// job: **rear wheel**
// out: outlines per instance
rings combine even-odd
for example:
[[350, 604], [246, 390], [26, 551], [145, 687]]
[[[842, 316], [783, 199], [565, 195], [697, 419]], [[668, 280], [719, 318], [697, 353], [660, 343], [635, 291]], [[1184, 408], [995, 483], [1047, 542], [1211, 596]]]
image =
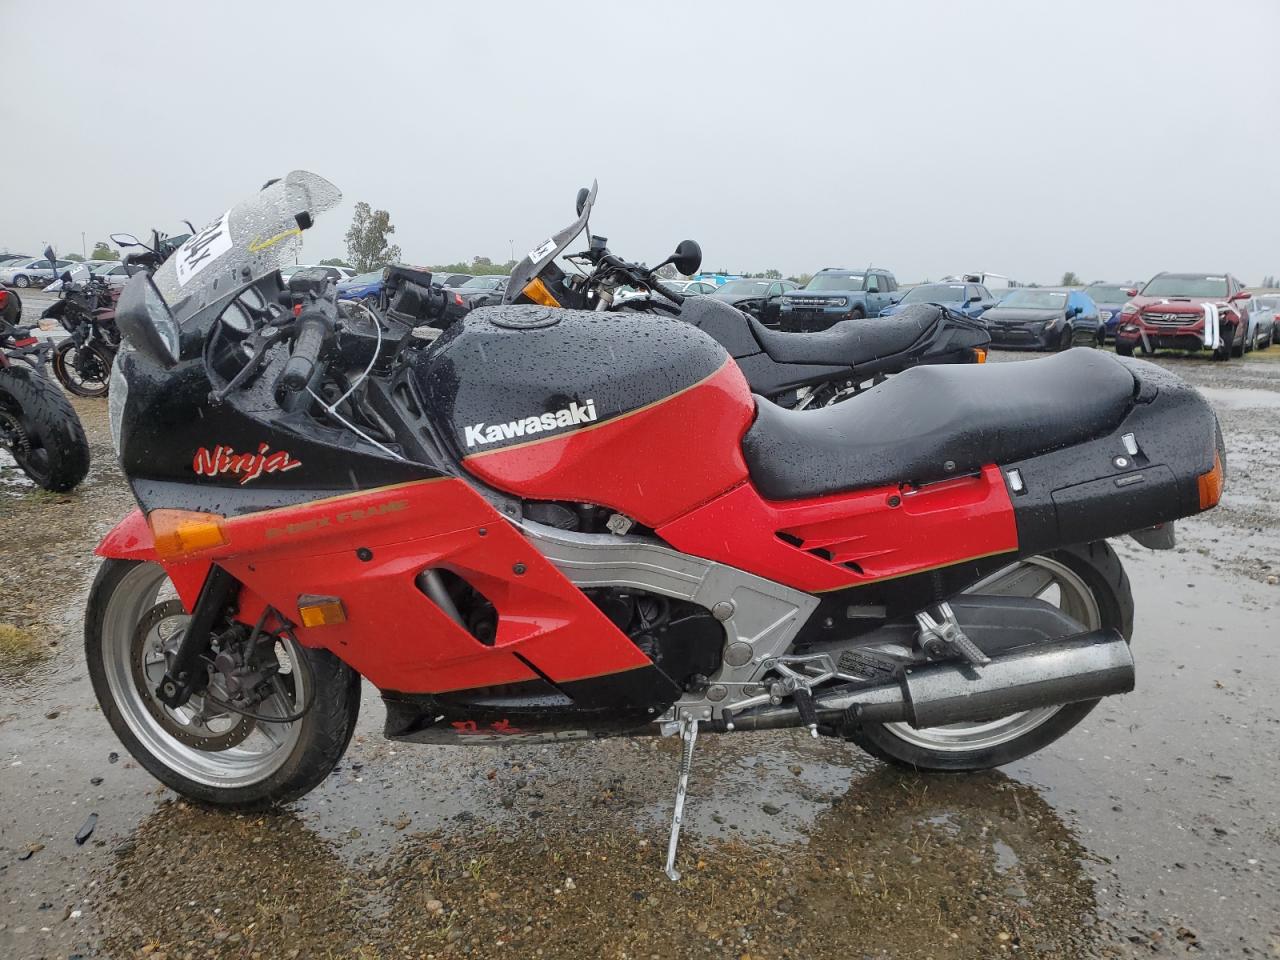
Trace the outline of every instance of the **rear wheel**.
[[[848, 737], [869, 753], [895, 765], [926, 771], [957, 772], [986, 769], [1015, 761], [1051, 744], [1083, 720], [1099, 701], [1093, 700], [1061, 706], [1044, 707], [984, 721], [917, 729], [905, 723], [869, 724], [849, 731]], [[967, 589], [964, 593], [1038, 598], [1053, 603], [1079, 625], [1081, 631], [1116, 629], [1129, 640], [1133, 623], [1133, 602], [1129, 582], [1119, 558], [1105, 540], [1084, 546], [1070, 547], [1015, 562]]]
[[18, 465], [34, 483], [47, 490], [61, 492], [74, 488], [87, 475], [90, 459], [89, 447], [81, 422], [66, 397], [53, 382], [26, 366], [0, 367], [0, 446], [9, 449]]
[[320, 783], [339, 761], [353, 733], [359, 709], [359, 675], [329, 652], [306, 648], [289, 639], [278, 639], [275, 652], [281, 668], [273, 680], [275, 691], [254, 706], [257, 719], [219, 706], [230, 698], [211, 696], [220, 682], [214, 670], [204, 695], [195, 695], [181, 708], [170, 708], [154, 694], [166, 668], [166, 655], [171, 653], [189, 619], [161, 567], [155, 563], [107, 559], [100, 569], [90, 594], [85, 621], [85, 650], [90, 676], [99, 704], [117, 736], [138, 762], [159, 780], [187, 798], [236, 809], [261, 809], [298, 798]]

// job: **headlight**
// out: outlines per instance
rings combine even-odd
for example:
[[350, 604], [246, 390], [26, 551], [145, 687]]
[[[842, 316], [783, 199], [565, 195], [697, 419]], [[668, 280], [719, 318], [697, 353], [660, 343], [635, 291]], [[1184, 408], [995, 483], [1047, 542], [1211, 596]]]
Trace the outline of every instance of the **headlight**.
[[1054, 317], [1045, 322], [1045, 330], [1051, 330], [1056, 329], [1061, 318], [1059, 317]]
[[1138, 307], [1131, 303], [1127, 303], [1122, 308], [1120, 313], [1124, 316], [1131, 316], [1136, 315], [1139, 311]]
[[841, 306], [849, 306], [849, 297], [840, 297], [837, 303]]

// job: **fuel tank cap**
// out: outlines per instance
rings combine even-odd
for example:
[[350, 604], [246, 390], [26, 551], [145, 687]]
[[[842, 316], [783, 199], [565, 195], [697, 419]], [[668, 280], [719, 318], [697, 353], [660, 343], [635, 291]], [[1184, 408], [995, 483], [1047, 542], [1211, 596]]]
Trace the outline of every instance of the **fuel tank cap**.
[[564, 311], [539, 306], [525, 305], [502, 305], [482, 308], [484, 319], [498, 327], [512, 329], [529, 329], [550, 327], [560, 322]]

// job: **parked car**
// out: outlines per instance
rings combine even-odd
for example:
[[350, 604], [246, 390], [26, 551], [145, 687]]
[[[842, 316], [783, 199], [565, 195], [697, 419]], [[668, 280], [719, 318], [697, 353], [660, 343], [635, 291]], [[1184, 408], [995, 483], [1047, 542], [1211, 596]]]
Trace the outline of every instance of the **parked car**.
[[14, 263], [18, 261], [25, 261], [32, 258], [26, 254], [20, 254], [6, 253], [0, 255], [0, 268]]
[[712, 298], [726, 302], [747, 313], [769, 326], [777, 326], [779, 306], [784, 295], [798, 289], [798, 285], [792, 281], [763, 278], [744, 278], [728, 281], [709, 294]]
[[1269, 317], [1271, 322], [1271, 339], [1268, 345], [1275, 344], [1280, 344], [1280, 294], [1265, 294], [1255, 297], [1255, 302], [1261, 315], [1265, 318]]
[[469, 280], [473, 278], [473, 275], [462, 273], [449, 273], [433, 273], [432, 278], [432, 283], [451, 289], [461, 286]]
[[338, 299], [351, 300], [363, 300], [367, 298], [378, 298], [381, 294], [383, 286], [383, 271], [381, 269], [358, 275], [338, 283], [336, 289]]
[[43, 257], [15, 261], [0, 268], [0, 282], [20, 288], [24, 288], [34, 285], [43, 286], [63, 271], [73, 266], [75, 261], [60, 259], [54, 261], [54, 267], [50, 267], [50, 261]]
[[838, 321], [876, 316], [892, 302], [892, 294], [899, 290], [896, 280], [890, 271], [877, 268], [860, 271], [837, 268], [824, 268], [814, 275], [804, 288], [793, 291], [782, 298], [779, 313], [779, 325], [783, 330], [798, 332], [825, 330]]
[[897, 313], [905, 307], [918, 303], [938, 303], [971, 317], [980, 317], [997, 302], [985, 286], [975, 283], [949, 282], [922, 284], [912, 288], [889, 306], [880, 311], [880, 316], [890, 316]]
[[281, 267], [280, 271], [284, 284], [288, 285], [289, 279], [293, 273], [303, 270], [322, 269], [326, 271], [330, 278], [340, 283], [353, 277], [357, 274], [353, 268], [328, 265], [293, 264]]
[[501, 303], [508, 279], [507, 276], [488, 275], [474, 277], [453, 289], [455, 306], [471, 309], [476, 307]]
[[686, 295], [703, 295], [713, 293], [718, 289], [716, 284], [708, 280], [674, 279], [662, 281], [664, 285]]
[[1085, 287], [1085, 291], [1098, 306], [1099, 315], [1104, 324], [1106, 339], [1113, 340], [1120, 321], [1120, 313], [1124, 306], [1137, 292], [1138, 283], [1096, 281]]
[[1213, 353], [1215, 359], [1226, 360], [1230, 355], [1241, 356], [1247, 347], [1248, 318], [1246, 304], [1252, 296], [1237, 278], [1228, 273], [1175, 273], [1163, 272], [1154, 276], [1121, 310], [1121, 320], [1116, 335], [1116, 352], [1129, 357], [1140, 347], [1144, 353], [1153, 353], [1160, 348], [1197, 352], [1205, 349], [1205, 303], [1218, 306], [1220, 341]]
[[1098, 345], [1104, 342], [1104, 330], [1097, 306], [1087, 294], [1079, 290], [1054, 290], [1038, 288], [1016, 288], [983, 315], [994, 346], [1040, 350], [1064, 350], [1076, 343]]
[[124, 264], [119, 261], [106, 261], [92, 268], [93, 274], [104, 279], [111, 288], [121, 288], [128, 282], [129, 274]]

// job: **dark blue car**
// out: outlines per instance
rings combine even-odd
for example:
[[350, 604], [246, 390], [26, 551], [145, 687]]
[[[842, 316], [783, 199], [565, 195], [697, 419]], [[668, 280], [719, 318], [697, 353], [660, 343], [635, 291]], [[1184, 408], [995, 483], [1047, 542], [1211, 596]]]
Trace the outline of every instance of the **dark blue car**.
[[923, 284], [910, 289], [899, 300], [880, 311], [879, 316], [890, 316], [898, 312], [905, 306], [921, 303], [939, 303], [972, 317], [978, 317], [995, 304], [995, 299], [983, 285], [969, 282], [956, 281]]
[[1098, 307], [1099, 316], [1104, 324], [1106, 340], [1114, 340], [1122, 309], [1132, 296], [1136, 295], [1136, 284], [1097, 281], [1088, 285], [1084, 290]]
[[338, 299], [355, 300], [360, 300], [370, 297], [376, 298], [380, 296], [383, 288], [383, 274], [381, 270], [358, 275], [348, 280], [340, 282], [336, 289]]

